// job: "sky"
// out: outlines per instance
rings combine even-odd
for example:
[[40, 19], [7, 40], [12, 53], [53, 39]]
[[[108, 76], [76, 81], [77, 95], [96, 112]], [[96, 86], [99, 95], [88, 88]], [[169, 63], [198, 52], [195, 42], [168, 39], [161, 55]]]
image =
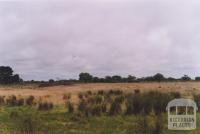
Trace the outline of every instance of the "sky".
[[9, 66], [25, 80], [36, 79], [34, 80], [63, 79], [78, 78], [79, 72], [88, 72], [96, 76], [102, 77], [106, 75], [119, 75], [126, 76], [130, 74], [138, 77], [154, 75], [156, 73], [162, 73], [167, 77], [180, 77], [186, 74], [192, 77], [200, 76], [200, 0], [175, 0], [171, 1], [167, 0], [76, 0], [54, 1], [37, 0], [37, 1], [10, 0], [8, 1], [0, 1], [0, 65]]

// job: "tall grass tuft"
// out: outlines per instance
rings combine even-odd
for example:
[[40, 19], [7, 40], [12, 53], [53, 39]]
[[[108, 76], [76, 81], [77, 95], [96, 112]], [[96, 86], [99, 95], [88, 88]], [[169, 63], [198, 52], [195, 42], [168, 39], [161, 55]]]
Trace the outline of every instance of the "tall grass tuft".
[[28, 99], [27, 97], [25, 101], [27, 105], [31, 106], [35, 104], [34, 103], [35, 97], [31, 95], [30, 97], [29, 95]]
[[31, 108], [32, 109], [28, 108], [24, 109], [18, 108], [20, 109], [16, 109], [12, 111], [11, 110], [10, 117], [13, 123], [14, 127], [14, 131], [21, 134], [37, 134], [41, 133], [42, 129], [42, 121], [40, 117], [40, 114], [38, 112]]
[[53, 109], [54, 106], [52, 102], [48, 102], [47, 101], [43, 102], [39, 102], [38, 106], [38, 110], [43, 110], [41, 111], [45, 110], [49, 110]]

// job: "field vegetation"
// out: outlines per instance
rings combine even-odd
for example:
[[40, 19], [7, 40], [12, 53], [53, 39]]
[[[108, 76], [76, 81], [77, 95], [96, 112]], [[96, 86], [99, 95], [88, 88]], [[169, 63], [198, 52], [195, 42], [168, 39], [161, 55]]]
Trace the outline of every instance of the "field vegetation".
[[[65, 101], [65, 105], [56, 105], [52, 102], [45, 102], [40, 100], [36, 100], [34, 96], [30, 96], [25, 98], [13, 96], [0, 96], [0, 106], [1, 104], [0, 115], [0, 128], [1, 134], [74, 134], [90, 134], [94, 133], [101, 134], [115, 134], [113, 133], [122, 134], [161, 134], [186, 133], [188, 132], [171, 131], [167, 130], [167, 116], [165, 111], [167, 103], [172, 99], [182, 97], [180, 93], [176, 92], [164, 93], [153, 91], [142, 93], [138, 90], [136, 90], [132, 93], [123, 92], [122, 90], [110, 90], [106, 91], [102, 90], [95, 91], [88, 90], [88, 91], [77, 94], [78, 101], [75, 103], [71, 101], [71, 94], [63, 94], [63, 101]], [[199, 107], [200, 95], [195, 95], [193, 96]], [[191, 131], [191, 134], [197, 134], [199, 130]], [[200, 114], [198, 114], [198, 119], [199, 121]]]
[[[142, 78], [138, 78], [130, 75], [124, 78], [120, 76], [107, 76], [103, 78], [94, 77], [88, 73], [81, 73], [79, 76], [79, 80], [56, 80], [51, 79], [48, 81], [23, 81], [17, 74], [13, 74], [12, 68], [8, 67], [0, 67], [0, 134], [94, 134], [92, 133], [101, 134], [188, 134], [189, 131], [171, 131], [167, 129], [167, 121], [166, 106], [169, 101], [176, 98], [187, 98], [194, 99], [196, 102], [198, 107], [200, 107], [200, 85], [198, 76], [194, 81], [186, 75], [185, 75], [179, 79], [170, 78], [166, 78], [161, 74], [157, 74], [153, 76]], [[199, 126], [200, 114], [198, 111], [197, 118], [197, 129], [189, 132], [191, 134], [199, 134], [200, 130]]]

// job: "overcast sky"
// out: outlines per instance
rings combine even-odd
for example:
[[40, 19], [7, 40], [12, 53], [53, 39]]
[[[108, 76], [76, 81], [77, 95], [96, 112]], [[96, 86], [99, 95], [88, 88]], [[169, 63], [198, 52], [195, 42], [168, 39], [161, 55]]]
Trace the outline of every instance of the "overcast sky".
[[20, 74], [23, 78], [27, 80], [31, 79], [46, 80], [50, 78], [78, 78], [79, 72], [89, 72], [94, 75], [101, 76], [118, 74], [124, 76], [131, 74], [139, 77], [152, 75], [158, 72], [162, 73], [166, 76], [180, 77], [185, 74], [187, 74], [192, 77], [200, 75], [200, 1], [198, 0], [143, 0], [87, 0], [67, 0], [62, 2], [54, 1], [49, 2], [45, 1], [27, 1], [11, 1], [7, 2], [3, 1], [0, 2], [0, 65], [8, 65], [12, 67], [16, 73]]

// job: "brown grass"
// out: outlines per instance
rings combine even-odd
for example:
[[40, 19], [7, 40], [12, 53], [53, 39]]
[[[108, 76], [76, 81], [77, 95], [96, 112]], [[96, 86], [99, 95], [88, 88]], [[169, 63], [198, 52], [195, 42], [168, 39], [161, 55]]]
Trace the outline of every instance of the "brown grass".
[[8, 96], [12, 95], [21, 96], [19, 95], [26, 97], [32, 95], [39, 99], [50, 101], [55, 103], [56, 104], [64, 104], [63, 95], [67, 93], [71, 93], [71, 100], [72, 102], [76, 102], [77, 98], [77, 94], [80, 92], [84, 92], [89, 90], [93, 91], [102, 90], [111, 90], [109, 89], [116, 90], [122, 90], [125, 92], [134, 92], [134, 90], [138, 89], [143, 92], [154, 90], [160, 91], [163, 92], [176, 92], [176, 91], [180, 92], [185, 95], [188, 95], [194, 93], [200, 93], [200, 82], [164, 82], [160, 83], [107, 83], [87, 84], [79, 84], [64, 86], [56, 86], [50, 87], [40, 88], [34, 85], [30, 86], [0, 86], [0, 96]]

